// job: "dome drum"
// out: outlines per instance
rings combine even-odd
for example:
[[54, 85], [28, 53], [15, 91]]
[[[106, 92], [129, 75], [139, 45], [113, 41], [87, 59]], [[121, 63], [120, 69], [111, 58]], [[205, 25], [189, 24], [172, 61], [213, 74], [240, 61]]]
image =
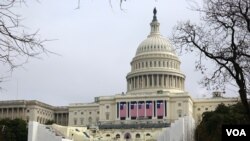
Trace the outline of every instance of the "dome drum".
[[141, 60], [136, 60], [131, 63], [131, 71], [134, 72], [132, 71], [144, 70], [148, 70], [157, 69], [155, 70], [161, 69], [172, 70], [178, 72], [180, 72], [180, 62], [175, 60], [163, 59], [139, 59]]
[[131, 91], [143, 89], [150, 89], [154, 91], [154, 89], [159, 89], [159, 88], [167, 90], [172, 89], [184, 91], [184, 83], [185, 79], [183, 76], [179, 76], [174, 74], [142, 74], [133, 76], [127, 78], [128, 88], [128, 92]]

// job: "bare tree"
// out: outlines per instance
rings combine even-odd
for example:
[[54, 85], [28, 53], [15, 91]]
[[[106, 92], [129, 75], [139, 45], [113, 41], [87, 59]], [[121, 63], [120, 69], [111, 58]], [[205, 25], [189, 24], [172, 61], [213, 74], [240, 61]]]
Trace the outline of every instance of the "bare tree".
[[[38, 37], [37, 32], [33, 33], [28, 33], [25, 31], [25, 27], [20, 24], [21, 18], [18, 14], [14, 12], [14, 8], [17, 8], [22, 5], [25, 4], [25, 0], [1, 0], [0, 5], [0, 65], [4, 67], [4, 70], [8, 70], [13, 71], [13, 69], [22, 65], [27, 62], [29, 58], [33, 58], [37, 57], [42, 53], [52, 53], [44, 47], [44, 42], [48, 41], [46, 40], [42, 40]], [[0, 77], [0, 83], [2, 83], [6, 77]], [[0, 89], [1, 91], [1, 86]]]
[[19, 6], [24, 4], [26, 2], [23, 0], [1, 0], [0, 5], [0, 63], [11, 70], [21, 65], [27, 61], [30, 57], [34, 58], [35, 57], [42, 53], [48, 53], [49, 51], [44, 48], [44, 42], [47, 40], [42, 40], [38, 37], [37, 32], [33, 33], [27, 33], [26, 34], [25, 29], [20, 23], [20, 16], [14, 12], [14, 8], [16, 8]]
[[[181, 50], [184, 49], [187, 51], [196, 51], [199, 55], [196, 65], [196, 69], [200, 70], [204, 74], [204, 78], [202, 82], [203, 86], [219, 89], [224, 87], [226, 83], [232, 83], [236, 84], [241, 100], [250, 119], [250, 111], [247, 97], [249, 96], [250, 56], [250, 0], [204, 0], [202, 9], [197, 7], [194, 9], [201, 13], [201, 24], [195, 24], [190, 22], [190, 21], [179, 23], [176, 28], [173, 37], [173, 41]], [[209, 75], [208, 70], [204, 62], [204, 58], [210, 60], [215, 64], [216, 68], [212, 70], [212, 74]]]

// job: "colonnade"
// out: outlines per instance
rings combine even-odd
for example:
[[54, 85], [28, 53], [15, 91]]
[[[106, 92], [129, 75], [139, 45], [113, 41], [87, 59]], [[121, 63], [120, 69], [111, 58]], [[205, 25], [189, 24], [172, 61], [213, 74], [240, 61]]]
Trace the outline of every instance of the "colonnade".
[[9, 108], [0, 108], [0, 117], [1, 119], [6, 118], [14, 119], [16, 118], [20, 118], [25, 119], [26, 108], [22, 107], [11, 107]]
[[145, 75], [140, 75], [131, 77], [127, 79], [127, 89], [128, 91], [137, 89], [148, 88], [153, 88], [157, 87], [164, 88], [175, 88], [179, 89], [184, 90], [184, 78], [179, 76], [174, 75], [160, 74], [149, 74]]
[[[147, 105], [146, 107], [147, 102], [150, 102], [152, 105], [152, 114], [148, 117], [155, 119], [162, 119], [162, 118], [167, 116], [167, 101], [165, 100], [143, 100], [145, 101], [139, 100], [141, 101], [136, 101], [118, 102], [116, 104], [116, 111], [117, 119], [125, 120], [126, 119], [131, 119], [144, 118], [142, 117], [148, 118], [146, 110], [147, 110]], [[126, 104], [126, 116], [124, 117], [123, 118], [120, 114], [120, 104]], [[132, 105], [134, 104], [138, 105], [135, 107], [137, 108], [136, 111], [137, 112], [136, 116], [132, 116], [131, 111], [132, 110], [131, 105]], [[139, 116], [139, 105], [143, 103], [144, 105], [142, 110], [144, 110], [144, 116]], [[157, 104], [162, 104], [162, 114], [159, 114], [158, 112], [158, 108]]]
[[59, 124], [60, 125], [68, 125], [68, 113], [55, 113], [54, 115], [55, 123]]

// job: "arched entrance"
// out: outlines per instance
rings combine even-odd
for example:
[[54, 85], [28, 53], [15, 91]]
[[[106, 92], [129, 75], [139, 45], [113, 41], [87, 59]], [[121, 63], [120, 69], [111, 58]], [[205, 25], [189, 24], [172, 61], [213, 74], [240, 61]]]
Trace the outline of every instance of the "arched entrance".
[[129, 133], [125, 133], [124, 138], [126, 140], [132, 139], [131, 138], [131, 134]]

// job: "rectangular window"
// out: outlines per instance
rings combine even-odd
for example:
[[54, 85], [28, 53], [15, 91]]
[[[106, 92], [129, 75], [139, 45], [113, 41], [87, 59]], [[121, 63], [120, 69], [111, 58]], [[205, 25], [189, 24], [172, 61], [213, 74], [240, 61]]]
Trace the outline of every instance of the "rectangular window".
[[84, 119], [82, 117], [81, 121], [81, 125], [83, 125]]
[[109, 120], [109, 113], [106, 113], [106, 120]]
[[77, 119], [74, 119], [74, 125], [77, 125]]

